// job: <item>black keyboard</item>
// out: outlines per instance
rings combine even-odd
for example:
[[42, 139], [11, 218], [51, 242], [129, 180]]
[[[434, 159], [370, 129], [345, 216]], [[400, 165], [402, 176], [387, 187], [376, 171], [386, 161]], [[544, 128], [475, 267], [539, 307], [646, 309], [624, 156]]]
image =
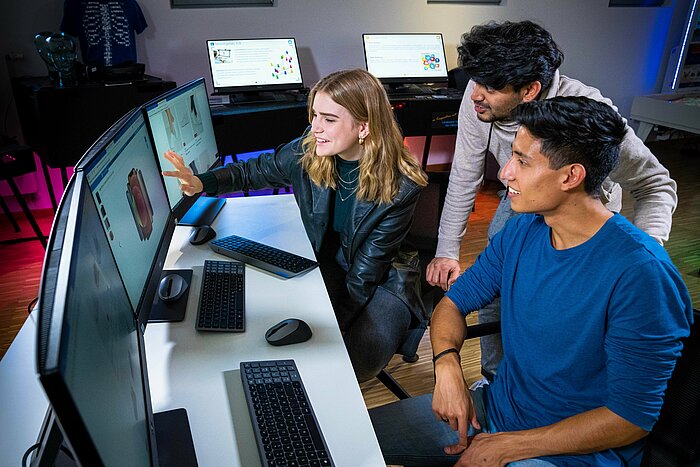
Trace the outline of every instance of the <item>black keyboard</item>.
[[398, 97], [423, 96], [429, 96], [435, 93], [434, 89], [430, 87], [422, 85], [408, 85], [404, 87], [394, 88], [388, 88], [387, 93], [389, 98]]
[[203, 331], [216, 331], [243, 332], [245, 328], [245, 315], [244, 311], [245, 297], [245, 265], [236, 261], [220, 261], [206, 260], [204, 266], [199, 305], [195, 329]]
[[212, 250], [216, 252], [286, 278], [292, 277], [308, 271], [316, 267], [318, 263], [301, 256], [241, 237], [234, 235], [214, 240], [208, 243]]
[[245, 395], [248, 405], [262, 464], [269, 467], [288, 466], [334, 466], [333, 462], [315, 416], [294, 361], [290, 360], [241, 362], [240, 369]]

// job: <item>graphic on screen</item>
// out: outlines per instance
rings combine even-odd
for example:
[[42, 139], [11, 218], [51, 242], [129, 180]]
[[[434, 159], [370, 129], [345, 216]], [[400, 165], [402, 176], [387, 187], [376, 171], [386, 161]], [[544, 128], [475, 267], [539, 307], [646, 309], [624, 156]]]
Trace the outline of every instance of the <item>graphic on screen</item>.
[[256, 87], [268, 85], [295, 85], [302, 86], [302, 79], [295, 42], [293, 38], [277, 39], [214, 40], [208, 41], [208, 49], [214, 89]]
[[148, 193], [147, 187], [144, 182], [142, 172], [136, 168], [132, 168], [128, 176], [126, 195], [130, 205], [133, 218], [141, 241], [149, 239], [153, 229], [153, 210]]
[[[209, 106], [206, 88], [203, 79], [192, 86], [183, 86], [159, 101], [146, 106], [146, 112], [150, 127], [156, 152], [161, 166], [165, 170], [170, 170], [172, 165], [164, 156], [165, 151], [172, 150], [182, 156], [186, 165], [190, 167], [194, 174], [202, 173], [210, 169], [218, 160], [218, 151]], [[164, 181], [170, 205], [174, 209], [184, 196], [180, 190], [178, 180], [171, 177], [165, 177]]]
[[197, 104], [195, 100], [195, 96], [190, 95], [190, 105], [189, 109], [190, 113], [190, 120], [192, 123], [194, 135], [195, 138], [199, 136], [203, 130], [203, 126], [201, 112], [197, 108]]
[[426, 81], [446, 79], [447, 75], [444, 48], [441, 34], [363, 34], [367, 70], [378, 78], [383, 79], [418, 78]]
[[176, 124], [172, 109], [164, 109], [166, 110], [162, 113], [163, 123], [167, 136], [168, 141], [168, 145], [170, 149], [177, 151], [183, 146], [180, 136], [179, 125]]

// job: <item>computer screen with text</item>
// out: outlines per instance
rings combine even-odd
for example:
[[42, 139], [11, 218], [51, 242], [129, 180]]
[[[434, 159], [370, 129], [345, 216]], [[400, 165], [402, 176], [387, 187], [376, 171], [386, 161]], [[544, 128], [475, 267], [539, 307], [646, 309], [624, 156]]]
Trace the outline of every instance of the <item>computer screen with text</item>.
[[448, 75], [442, 35], [438, 33], [425, 34], [418, 33], [414, 34], [363, 34], [364, 51], [367, 70], [383, 82], [388, 83], [421, 83], [446, 82]]
[[207, 40], [208, 55], [214, 91], [216, 93], [231, 93], [249, 91], [282, 90], [299, 89], [303, 88], [303, 82], [295, 38], [271, 38], [269, 39], [233, 39]]

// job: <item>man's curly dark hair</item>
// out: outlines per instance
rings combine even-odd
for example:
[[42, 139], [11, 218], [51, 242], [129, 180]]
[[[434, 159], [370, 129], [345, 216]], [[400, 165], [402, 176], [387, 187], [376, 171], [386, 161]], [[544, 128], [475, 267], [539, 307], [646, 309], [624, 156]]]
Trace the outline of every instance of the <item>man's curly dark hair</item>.
[[556, 71], [564, 59], [563, 53], [554, 41], [550, 33], [540, 26], [530, 21], [514, 22], [505, 21], [500, 23], [495, 22], [474, 26], [471, 31], [463, 34], [458, 49], [460, 65], [471, 79], [480, 84], [497, 89], [510, 85], [517, 91], [528, 84], [538, 80], [542, 85], [542, 89], [548, 88]]
[[551, 99], [529, 102], [518, 105], [513, 112], [513, 120], [526, 128], [532, 136], [540, 140], [540, 151], [548, 158], [550, 168], [557, 169], [569, 164], [578, 163], [584, 166], [586, 173], [584, 188], [589, 195], [599, 198], [601, 183], [618, 164], [620, 145], [625, 137], [626, 127], [622, 118], [612, 107], [604, 103], [583, 96], [559, 96]]

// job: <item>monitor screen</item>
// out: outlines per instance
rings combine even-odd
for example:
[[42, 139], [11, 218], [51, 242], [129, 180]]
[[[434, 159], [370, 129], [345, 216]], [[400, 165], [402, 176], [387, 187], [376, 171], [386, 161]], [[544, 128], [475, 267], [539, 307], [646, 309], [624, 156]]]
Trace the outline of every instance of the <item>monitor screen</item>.
[[363, 34], [364, 51], [367, 70], [383, 82], [389, 84], [447, 82], [448, 76], [442, 34], [436, 33], [417, 33], [413, 34]]
[[[219, 164], [219, 156], [204, 79], [200, 78], [162, 95], [143, 106], [154, 148], [157, 155], [161, 170], [172, 170], [172, 164], [164, 158], [164, 154], [168, 149], [178, 153], [195, 174], [204, 172]], [[163, 177], [170, 205], [176, 217], [181, 218], [194, 202], [194, 198], [185, 196], [179, 188], [178, 179], [170, 177]]]
[[105, 236], [113, 254], [132, 307], [142, 323], [147, 321], [174, 225], [162, 177], [142, 112], [138, 110], [118, 123], [119, 127], [112, 133], [112, 137], [95, 150], [93, 155], [78, 170], [84, 171], [90, 190], [98, 211]]
[[235, 39], [207, 40], [207, 48], [214, 92], [227, 94], [248, 91], [266, 91], [300, 89], [304, 88], [295, 39], [291, 38], [271, 38], [267, 39]]
[[94, 201], [81, 173], [77, 172], [58, 212], [49, 242], [42, 277], [39, 306], [39, 329], [37, 343], [37, 366], [41, 382], [61, 427], [80, 465], [112, 465], [153, 466], [157, 458], [142, 339], [132, 309], [129, 297], [120, 279], [120, 272], [109, 249], [110, 242], [103, 232], [104, 216]]

